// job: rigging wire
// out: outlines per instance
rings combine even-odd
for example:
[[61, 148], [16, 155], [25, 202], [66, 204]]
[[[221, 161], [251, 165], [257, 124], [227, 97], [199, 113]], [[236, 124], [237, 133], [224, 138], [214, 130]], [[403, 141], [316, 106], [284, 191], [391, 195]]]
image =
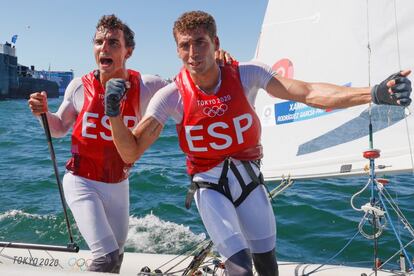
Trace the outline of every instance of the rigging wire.
[[400, 47], [399, 34], [397, 18], [397, 13], [396, 2], [395, 0], [393, 1], [394, 5], [394, 20], [396, 36], [397, 47], [398, 65], [399, 70], [401, 70], [401, 62]]
[[384, 188], [381, 192], [388, 203], [404, 224], [405, 227], [410, 233], [413, 237], [414, 239], [414, 229], [411, 225], [408, 220], [402, 212], [398, 205], [392, 198], [388, 191], [385, 189]]
[[[399, 71], [401, 71], [402, 70], [401, 59], [400, 42], [399, 35], [399, 26], [397, 18], [397, 5], [396, 0], [393, 1], [394, 11], [394, 24], [396, 36], [397, 55], [398, 67]], [[407, 117], [411, 115], [410, 111], [408, 107], [404, 107], [405, 114], [404, 119], [407, 136], [408, 147], [409, 147], [410, 158], [412, 169], [412, 173], [414, 176], [414, 167], [413, 150], [410, 137], [411, 137]], [[400, 220], [398, 222], [398, 228], [399, 234], [401, 229]], [[398, 203], [398, 193], [396, 193], [396, 200]]]
[[[380, 269], [382, 268], [389, 262], [394, 258], [399, 255], [402, 251], [403, 249], [398, 250], [394, 255], [393, 255], [383, 262], [382, 263], [378, 268]], [[404, 249], [406, 248], [413, 243], [414, 243], [414, 239], [413, 239], [404, 246]]]
[[[385, 212], [385, 215], [390, 223], [391, 228], [394, 234], [396, 239], [398, 242], [403, 253], [404, 258], [406, 258], [409, 265], [412, 270], [414, 268], [410, 258], [407, 252], [404, 248], [401, 237], [397, 232], [391, 218], [390, 213], [387, 208], [383, 198], [383, 195], [381, 191], [382, 190], [385, 188], [381, 187], [380, 186], [380, 191], [378, 192], [379, 200], [383, 207]], [[377, 185], [379, 184], [377, 183], [376, 183]]]
[[342, 249], [341, 249], [335, 254], [326, 261], [325, 264], [322, 264], [318, 266], [318, 267], [311, 271], [307, 273], [304, 273], [303, 276], [308, 276], [316, 272], [324, 266], [328, 264], [329, 264], [330, 260], [331, 261], [341, 254], [351, 243], [357, 236], [359, 233], [359, 231], [357, 231], [349, 241], [344, 245]]
[[[397, 50], [398, 62], [398, 68], [400, 72], [402, 70], [401, 61], [400, 41], [399, 36], [399, 27], [397, 18], [397, 7], [396, 0], [393, 1], [394, 7], [394, 21], [396, 37]], [[406, 129], [408, 139], [408, 143], [412, 168], [412, 174], [414, 174], [414, 163], [413, 150], [410, 138], [410, 134], [408, 125], [408, 121], [407, 117], [411, 115], [410, 111], [408, 107], [404, 107], [407, 112], [405, 117], [404, 118]]]
[[[371, 57], [372, 51], [371, 53], [370, 37], [369, 24], [370, 20], [369, 15], [369, 0], [366, 0], [366, 16], [367, 22], [366, 26], [367, 36], [367, 48], [368, 62], [367, 66], [368, 76], [368, 86], [371, 87]], [[374, 211], [373, 214], [373, 222], [374, 230], [373, 228], [374, 244], [374, 271], [377, 276], [377, 267], [376, 262], [378, 255], [378, 238], [376, 234], [375, 235], [376, 229], [376, 219]], [[373, 140], [372, 117], [372, 103], [370, 103], [369, 106], [369, 148], [373, 151]], [[371, 181], [367, 183], [374, 182], [375, 176], [374, 174], [376, 169], [371, 167], [375, 164], [371, 158], [370, 160], [370, 177], [369, 175]], [[374, 183], [371, 183], [371, 205], [374, 206], [375, 204]]]
[[[368, 83], [368, 87], [371, 87], [371, 49], [370, 40], [369, 21], [369, 0], [366, 0], [366, 15], [367, 25], [366, 23], [367, 31], [367, 59], [367, 63]], [[372, 129], [371, 127], [369, 134], [369, 145], [370, 149], [373, 149], [373, 140]], [[369, 103], [369, 125], [372, 126], [372, 103]]]
[[[394, 21], [396, 36], [397, 47], [398, 63], [398, 67], [400, 71], [402, 70], [401, 61], [400, 43], [399, 36], [399, 32], [397, 16], [397, 5], [395, 0], [393, 1], [394, 7]], [[408, 141], [410, 156], [412, 168], [412, 174], [414, 174], [414, 168], [413, 151], [410, 138], [410, 132], [409, 130], [407, 117], [410, 115], [410, 111], [407, 106], [406, 108], [405, 106], [406, 113], [404, 114], [406, 115], [404, 118]]]

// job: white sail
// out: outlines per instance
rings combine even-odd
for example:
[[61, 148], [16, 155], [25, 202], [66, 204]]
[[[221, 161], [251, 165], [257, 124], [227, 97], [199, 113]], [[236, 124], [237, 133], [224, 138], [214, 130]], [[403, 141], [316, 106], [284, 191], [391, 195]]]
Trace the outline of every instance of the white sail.
[[[327, 82], [355, 87], [373, 85], [401, 69], [414, 69], [414, 1], [406, 0], [352, 0], [342, 1], [320, 0], [269, 0], [255, 56], [258, 60], [273, 66], [279, 73], [285, 76], [312, 82]], [[261, 120], [263, 129], [262, 142], [264, 147], [263, 172], [267, 180], [277, 179], [289, 175], [296, 179], [359, 174], [364, 173], [369, 161], [363, 158], [362, 152], [369, 148], [368, 130], [369, 122], [369, 105], [360, 106], [341, 110], [323, 110], [311, 108], [305, 105], [272, 98], [266, 93], [259, 93], [256, 103], [256, 109]], [[411, 114], [414, 110], [413, 104], [408, 108], [373, 105], [371, 110], [374, 133], [374, 148], [381, 149], [381, 156], [376, 162], [378, 166], [377, 173], [413, 171], [414, 122]]]

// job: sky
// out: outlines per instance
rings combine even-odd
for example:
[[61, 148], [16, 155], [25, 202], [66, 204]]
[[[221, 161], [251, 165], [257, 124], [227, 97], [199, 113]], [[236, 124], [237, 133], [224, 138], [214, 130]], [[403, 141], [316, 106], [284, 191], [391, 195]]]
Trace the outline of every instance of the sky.
[[64, 1], [50, 0], [31, 1], [27, 0], [14, 0], [1, 7], [8, 9], [3, 11], [0, 20], [0, 43], [10, 42], [13, 35], [17, 34], [16, 51], [18, 58], [18, 63], [27, 66], [34, 65], [36, 70], [74, 71], [75, 77], [80, 77], [96, 68], [92, 48], [92, 39], [94, 35], [96, 24], [102, 15], [114, 14], [130, 26], [135, 33], [136, 47], [132, 57], [127, 61], [127, 67], [145, 74], [157, 74], [165, 78], [173, 77], [181, 67], [181, 62], [177, 57], [174, 39], [172, 35], [172, 27], [174, 22], [183, 12], [193, 10], [204, 10], [215, 17], [222, 49], [229, 51], [238, 61], [245, 61], [253, 58], [268, 0], [133, 0], [122, 0], [116, 1], [100, 0], [68, 0]]

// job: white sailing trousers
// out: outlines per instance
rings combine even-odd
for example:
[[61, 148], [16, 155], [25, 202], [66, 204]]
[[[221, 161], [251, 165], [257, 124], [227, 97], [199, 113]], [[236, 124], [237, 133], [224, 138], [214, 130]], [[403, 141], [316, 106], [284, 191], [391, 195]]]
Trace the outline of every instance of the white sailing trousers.
[[92, 180], [77, 176], [70, 173], [66, 173], [63, 179], [63, 185], [66, 201], [71, 210], [77, 224], [78, 228], [93, 254], [94, 259], [101, 257], [119, 248], [119, 254], [123, 253], [125, 243], [128, 231], [129, 215], [129, 183], [128, 179], [116, 184], [110, 184]]
[[[263, 185], [258, 185], [238, 207], [235, 207], [231, 201], [222, 194], [212, 189], [204, 188], [198, 189], [195, 194], [195, 199], [200, 215], [208, 233], [223, 258], [227, 259], [236, 253], [244, 249], [249, 249], [251, 253], [265, 253], [275, 248], [276, 240], [276, 223], [274, 213], [268, 197], [266, 189]], [[208, 171], [194, 176], [193, 180], [217, 183], [221, 174], [222, 164]], [[227, 176], [233, 200], [237, 199], [241, 193], [240, 185], [230, 169]], [[235, 159], [235, 163], [246, 184], [252, 181], [242, 164]], [[258, 176], [260, 170], [254, 165], [252, 166]]]

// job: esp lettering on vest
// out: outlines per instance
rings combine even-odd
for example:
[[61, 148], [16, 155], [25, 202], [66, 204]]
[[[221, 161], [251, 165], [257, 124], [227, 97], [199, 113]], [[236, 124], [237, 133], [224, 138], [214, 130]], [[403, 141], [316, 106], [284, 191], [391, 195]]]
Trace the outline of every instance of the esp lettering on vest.
[[[96, 113], [89, 112], [85, 112], [82, 119], [82, 136], [86, 138], [94, 139], [98, 139], [98, 136], [104, 140], [108, 141], [112, 141], [110, 121], [109, 123], [109, 118], [106, 114], [99, 120], [100, 114]], [[138, 119], [134, 116], [124, 116], [123, 119], [124, 124], [129, 128], [132, 129], [137, 125]], [[109, 131], [109, 135], [102, 131], [93, 131], [98, 128], [102, 130], [102, 127]], [[101, 126], [97, 126], [96, 122], [100, 122]]]
[[[221, 150], [226, 149], [232, 145], [233, 141], [232, 137], [222, 132], [218, 132], [219, 128], [223, 130], [233, 127], [235, 131], [238, 144], [243, 144], [244, 140], [243, 133], [247, 131], [252, 125], [253, 119], [250, 113], [246, 113], [232, 119], [233, 125], [231, 126], [224, 122], [217, 122], [210, 124], [207, 128], [207, 134], [212, 137], [220, 139], [224, 141], [221, 144], [214, 142], [207, 143], [211, 148], [217, 150]], [[185, 132], [186, 140], [188, 144], [189, 150], [195, 152], [204, 152], [208, 151], [208, 147], [197, 147], [194, 145], [194, 141], [205, 141], [204, 136], [191, 133], [193, 132], [203, 130], [203, 125], [185, 125]]]

